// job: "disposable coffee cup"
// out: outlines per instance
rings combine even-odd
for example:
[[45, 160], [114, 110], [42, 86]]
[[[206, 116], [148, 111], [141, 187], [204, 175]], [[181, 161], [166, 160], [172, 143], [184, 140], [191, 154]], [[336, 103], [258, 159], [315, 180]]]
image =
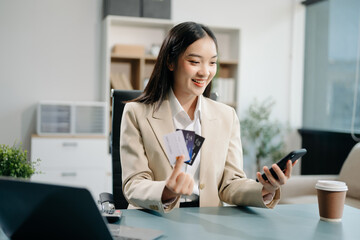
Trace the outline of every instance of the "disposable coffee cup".
[[317, 190], [318, 202], [320, 219], [324, 221], [335, 222], [340, 222], [342, 218], [344, 205], [345, 201], [346, 195], [348, 188], [345, 182], [337, 181], [319, 180], [315, 187]]

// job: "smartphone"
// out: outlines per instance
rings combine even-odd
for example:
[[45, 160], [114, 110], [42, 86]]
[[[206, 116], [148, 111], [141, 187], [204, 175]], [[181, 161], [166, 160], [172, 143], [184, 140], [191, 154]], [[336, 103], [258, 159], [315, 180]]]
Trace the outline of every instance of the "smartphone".
[[[307, 153], [307, 150], [305, 149], [300, 149], [291, 152], [283, 158], [278, 162], [276, 163], [284, 173], [285, 169], [286, 171], [286, 164], [290, 159], [292, 162], [292, 163], [296, 161], [298, 159], [303, 156]], [[278, 177], [274, 170], [271, 168], [269, 169], [272, 175], [275, 179], [278, 179]], [[267, 176], [263, 172], [262, 176], [264, 180], [268, 180]], [[255, 180], [258, 181], [258, 179]]]

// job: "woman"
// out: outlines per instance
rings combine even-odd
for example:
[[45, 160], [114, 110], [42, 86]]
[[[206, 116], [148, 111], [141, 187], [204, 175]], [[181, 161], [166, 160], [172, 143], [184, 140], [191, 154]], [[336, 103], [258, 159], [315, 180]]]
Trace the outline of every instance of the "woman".
[[[258, 172], [257, 176], [260, 182], [248, 179], [242, 169], [243, 163], [239, 121], [233, 108], [221, 103], [210, 100], [211, 82], [217, 70], [217, 41], [210, 29], [200, 24], [192, 22], [184, 22], [172, 28], [163, 43], [156, 63], [148, 84], [141, 96], [125, 106], [122, 120], [120, 146], [124, 194], [130, 204], [130, 208], [135, 207], [141, 207], [166, 212], [178, 206], [221, 206], [223, 202], [236, 205], [244, 205], [273, 208], [280, 199], [280, 185], [284, 184], [290, 176], [292, 168], [291, 160], [287, 164], [287, 169], [284, 174], [275, 163], [273, 167], [279, 178], [275, 180], [267, 167], [263, 169], [269, 181], [264, 180]], [[173, 167], [166, 154], [163, 137], [177, 129], [191, 130], [205, 138], [201, 150], [192, 166], [184, 164], [184, 156], [179, 156]]]

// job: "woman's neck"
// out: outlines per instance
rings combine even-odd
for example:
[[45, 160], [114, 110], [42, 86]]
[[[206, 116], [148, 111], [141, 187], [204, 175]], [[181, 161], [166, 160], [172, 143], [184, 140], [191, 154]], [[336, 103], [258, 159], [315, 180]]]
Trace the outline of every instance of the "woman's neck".
[[180, 97], [176, 96], [179, 102], [183, 108], [186, 113], [187, 113], [191, 120], [195, 119], [194, 118], [194, 113], [196, 108], [198, 96], [192, 97], [194, 96], [188, 97]]

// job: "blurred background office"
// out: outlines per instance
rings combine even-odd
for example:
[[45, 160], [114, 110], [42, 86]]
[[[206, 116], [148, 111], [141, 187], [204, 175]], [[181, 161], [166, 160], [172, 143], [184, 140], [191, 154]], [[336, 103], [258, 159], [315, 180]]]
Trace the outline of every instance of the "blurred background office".
[[[236, 80], [233, 104], [241, 120], [242, 115], [256, 98], [260, 101], [271, 98], [275, 103], [270, 117], [286, 126], [285, 143], [285, 151], [306, 146], [310, 150], [308, 163], [316, 163], [316, 172], [309, 170], [309, 166], [298, 165], [294, 172], [299, 174], [339, 172], [344, 156], [355, 143], [349, 132], [360, 132], [360, 117], [359, 101], [355, 98], [360, 89], [357, 83], [359, 63], [359, 32], [360, 2], [355, 0], [314, 0], [310, 1], [290, 0], [195, 0], [170, 0], [170, 19], [162, 19], [137, 17], [104, 15], [104, 0], [0, 0], [0, 143], [12, 145], [15, 141], [23, 143], [23, 147], [30, 150], [32, 139], [37, 132], [37, 103], [46, 100], [81, 102], [109, 102], [111, 53], [109, 44], [115, 39], [117, 26], [121, 30], [118, 34], [131, 35], [132, 29], [167, 27], [183, 21], [196, 21], [213, 27], [219, 35], [220, 50], [225, 49], [230, 57], [223, 62], [224, 69], [229, 68], [234, 74], [230, 77]], [[103, 147], [104, 156], [106, 169], [110, 169], [110, 164], [108, 148]], [[254, 160], [245, 157], [245, 168], [253, 172]], [[338, 155], [331, 151], [339, 147], [339, 142], [347, 142], [345, 149]], [[333, 163], [325, 162], [329, 156], [323, 154], [336, 155]], [[330, 143], [323, 140], [311, 141], [322, 137], [335, 140]], [[140, 38], [134, 30], [133, 45]], [[310, 153], [316, 149], [322, 149], [316, 156]], [[112, 172], [105, 170], [107, 178]], [[110, 128], [107, 118], [106, 128]], [[140, 84], [137, 88], [141, 89], [144, 85]], [[145, 57], [145, 61], [154, 61]], [[324, 149], [324, 144], [331, 147]], [[104, 182], [108, 187], [111, 182]]]

